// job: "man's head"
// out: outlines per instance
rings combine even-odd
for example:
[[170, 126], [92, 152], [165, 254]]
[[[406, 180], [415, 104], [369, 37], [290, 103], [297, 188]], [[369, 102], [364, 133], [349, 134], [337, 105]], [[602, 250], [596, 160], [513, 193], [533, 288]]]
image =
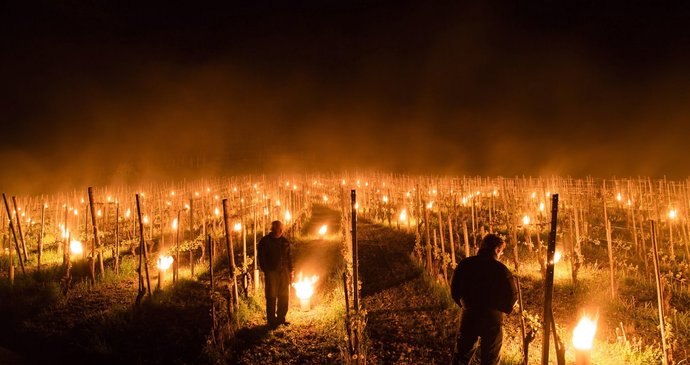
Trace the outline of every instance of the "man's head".
[[271, 223], [271, 233], [276, 237], [281, 237], [283, 234], [283, 225], [281, 221], [276, 220]]
[[493, 234], [487, 234], [481, 241], [479, 250], [479, 254], [491, 255], [497, 259], [501, 256], [506, 245], [502, 238], [497, 235]]

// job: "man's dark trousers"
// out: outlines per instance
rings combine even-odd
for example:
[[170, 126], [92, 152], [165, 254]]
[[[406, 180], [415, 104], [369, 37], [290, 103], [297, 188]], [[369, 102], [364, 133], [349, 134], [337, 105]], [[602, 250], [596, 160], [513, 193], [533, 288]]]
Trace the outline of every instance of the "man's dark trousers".
[[481, 338], [481, 365], [494, 365], [499, 363], [500, 357], [500, 351], [502, 343], [502, 314], [497, 311], [484, 311], [476, 312], [464, 309], [461, 318], [460, 327], [456, 341], [455, 354], [454, 352], [452, 364], [468, 364], [473, 352], [472, 350], [478, 338]]
[[275, 271], [268, 271], [264, 273], [265, 277], [265, 289], [266, 307], [267, 321], [269, 325], [277, 325], [285, 322], [285, 318], [288, 310], [289, 298], [290, 272], [283, 270], [277, 270]]

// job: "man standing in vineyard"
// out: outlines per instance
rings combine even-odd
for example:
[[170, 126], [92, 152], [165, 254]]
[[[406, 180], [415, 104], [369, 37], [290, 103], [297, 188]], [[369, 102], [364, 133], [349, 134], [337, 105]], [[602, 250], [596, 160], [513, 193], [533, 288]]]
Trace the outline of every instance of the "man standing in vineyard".
[[265, 276], [265, 294], [267, 322], [269, 326], [274, 328], [282, 324], [287, 325], [285, 318], [288, 310], [290, 282], [293, 275], [293, 267], [291, 255], [290, 243], [283, 235], [283, 224], [279, 221], [273, 221], [271, 227], [271, 232], [260, 240], [257, 248], [258, 252], [259, 265]]
[[481, 337], [481, 365], [494, 365], [499, 363], [502, 340], [502, 331], [503, 313], [510, 314], [517, 299], [517, 291], [512, 274], [507, 267], [498, 260], [501, 256], [506, 245], [504, 241], [498, 235], [488, 234], [483, 238], [477, 255], [463, 259], [457, 266], [452, 277], [451, 288], [451, 294], [454, 301], [463, 308], [452, 363], [457, 364], [468, 364], [472, 356], [472, 350], [477, 340]]

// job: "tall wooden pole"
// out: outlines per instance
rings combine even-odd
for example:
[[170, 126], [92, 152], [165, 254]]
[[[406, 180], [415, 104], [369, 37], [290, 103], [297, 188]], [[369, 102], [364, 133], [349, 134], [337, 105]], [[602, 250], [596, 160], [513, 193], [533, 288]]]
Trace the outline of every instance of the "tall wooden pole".
[[16, 218], [17, 228], [21, 244], [23, 254], [23, 258], [24, 262], [28, 261], [28, 257], [27, 253], [25, 240], [24, 235], [22, 229], [20, 216], [17, 202], [15, 196], [12, 196], [13, 205], [16, 212]]
[[95, 258], [96, 250], [99, 250], [98, 254], [99, 262], [101, 266], [101, 270], [100, 274], [102, 279], [104, 273], [102, 267], [102, 255], [100, 251], [101, 248], [97, 222], [96, 219], [96, 215], [95, 204], [93, 196], [93, 188], [89, 186], [88, 191], [88, 195], [91, 218], [94, 240], [92, 255], [90, 259], [90, 267], [91, 283], [93, 284], [95, 281]]
[[[25, 269], [24, 262], [20, 251], [19, 244], [16, 232], [14, 228], [12, 217], [7, 200], [5, 193], [3, 193], [3, 199], [6, 211], [9, 221], [9, 228], [12, 234], [15, 245], [16, 253], [17, 253], [21, 268], [24, 275], [26, 274]], [[12, 261], [12, 255], [10, 251], [10, 262], [11, 278], [13, 278], [13, 269], [14, 267]]]
[[547, 251], [547, 263], [545, 283], [544, 318], [543, 330], [544, 330], [542, 350], [542, 365], [548, 365], [551, 325], [553, 320], [552, 313], [553, 286], [554, 276], [554, 259], [556, 242], [558, 203], [558, 194], [552, 194], [552, 206], [551, 227]]
[[152, 295], [151, 290], [149, 271], [148, 264], [148, 258], [146, 246], [144, 238], [144, 227], [143, 225], [139, 194], [136, 194], [136, 198], [137, 212], [139, 223], [140, 245], [140, 271], [142, 265], [141, 256], [143, 252], [143, 265], [145, 270], [146, 278], [146, 282], [147, 290], [149, 297]]
[[658, 313], [660, 324], [659, 326], [662, 344], [663, 362], [664, 365], [668, 364], [668, 357], [665, 330], [665, 323], [663, 307], [663, 291], [658, 260], [658, 248], [656, 227], [654, 221], [651, 221], [651, 239], [653, 247], [653, 259], [655, 275], [655, 280], [657, 295]]
[[353, 281], [353, 304], [355, 312], [358, 312], [359, 308], [358, 278], [358, 254], [357, 231], [357, 210], [355, 206], [357, 202], [356, 190], [352, 188], [351, 193], [351, 216], [352, 248]]
[[230, 214], [230, 203], [227, 198], [222, 200], [223, 208], [224, 223], [226, 247], [229, 263], [229, 274], [231, 283], [229, 283], [229, 290], [233, 298], [228, 302], [233, 304], [229, 308], [230, 313], [234, 313], [237, 304], [238, 292], [237, 284], [235, 274], [235, 268], [236, 266], [234, 254], [234, 247], [232, 239], [232, 232]]
[[45, 207], [46, 207], [45, 203], [42, 203], [41, 210], [41, 226], [39, 239], [38, 244], [38, 252], [37, 267], [40, 272], [41, 269], [41, 264], [43, 247], [43, 243], [45, 231]]

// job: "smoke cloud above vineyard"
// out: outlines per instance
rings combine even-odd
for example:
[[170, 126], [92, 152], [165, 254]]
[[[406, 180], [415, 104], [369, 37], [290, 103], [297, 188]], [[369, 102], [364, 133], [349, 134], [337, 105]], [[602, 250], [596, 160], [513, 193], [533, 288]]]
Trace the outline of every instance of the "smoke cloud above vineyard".
[[7, 167], [0, 184], [15, 191], [39, 192], [92, 182], [113, 183], [272, 170], [286, 172], [380, 169], [406, 173], [514, 175], [632, 176], [687, 177], [688, 144], [685, 135], [689, 111], [688, 31], [681, 14], [626, 4], [629, 16], [618, 18], [619, 6], [598, 4], [543, 4], [529, 9], [514, 5], [436, 4], [429, 6], [383, 2], [326, 5], [309, 1], [283, 6], [237, 5], [214, 9], [174, 9], [145, 4], [136, 11], [114, 4], [91, 4], [77, 7], [58, 3], [40, 9], [14, 4], [3, 14], [2, 103], [4, 126], [0, 162]]

